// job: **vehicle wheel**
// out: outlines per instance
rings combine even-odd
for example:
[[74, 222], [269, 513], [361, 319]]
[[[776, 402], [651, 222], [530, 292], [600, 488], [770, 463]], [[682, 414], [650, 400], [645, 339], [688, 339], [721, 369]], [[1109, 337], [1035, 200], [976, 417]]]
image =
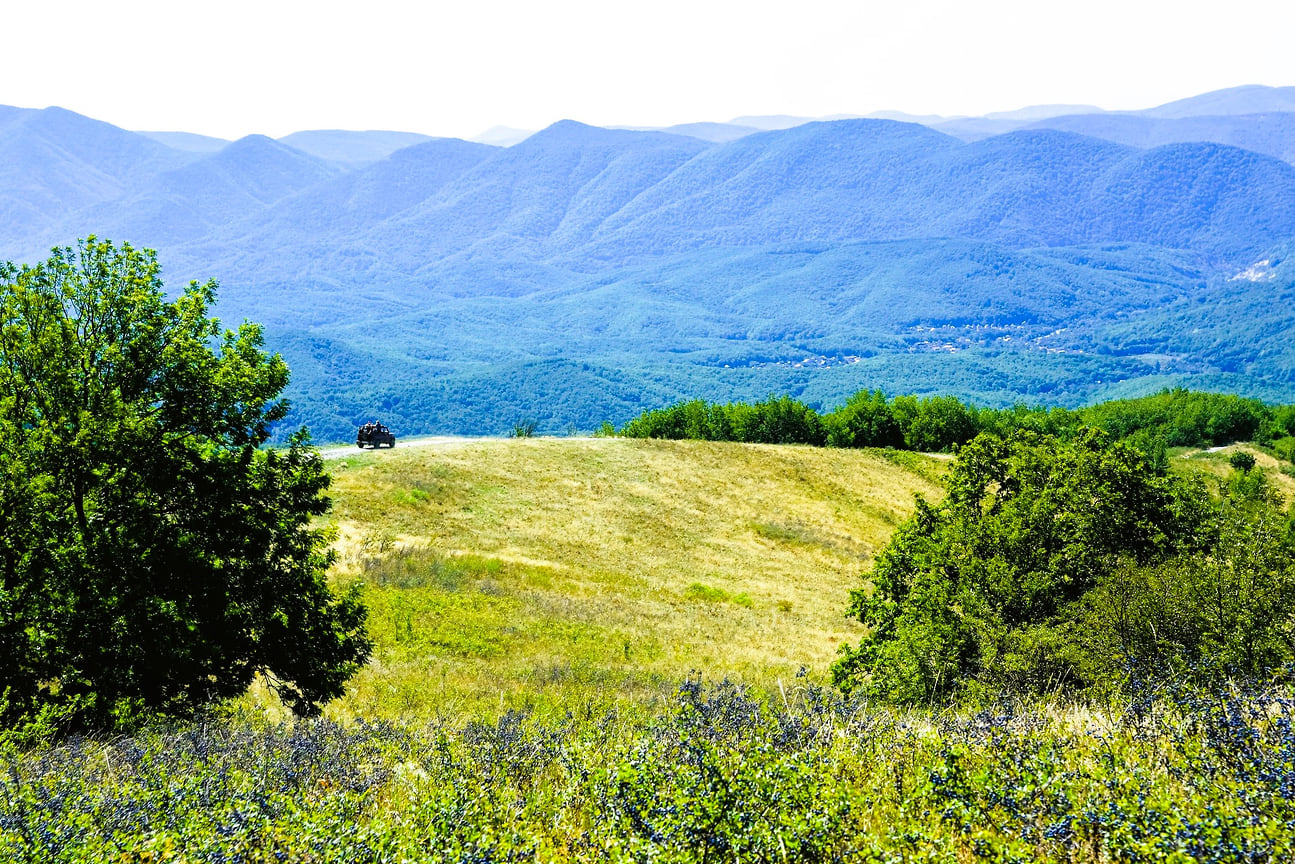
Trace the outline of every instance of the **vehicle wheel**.
[[393, 438], [392, 438], [389, 443], [389, 448], [394, 448], [396, 445], [395, 439]]

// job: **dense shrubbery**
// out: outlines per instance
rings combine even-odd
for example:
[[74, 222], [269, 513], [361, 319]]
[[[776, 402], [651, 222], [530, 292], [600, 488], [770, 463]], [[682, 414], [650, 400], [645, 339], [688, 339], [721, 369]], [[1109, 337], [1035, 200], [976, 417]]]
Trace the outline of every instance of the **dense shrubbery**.
[[804, 444], [849, 447], [890, 447], [929, 451], [946, 450], [973, 438], [978, 429], [976, 412], [953, 397], [920, 398], [906, 395], [889, 401], [881, 391], [860, 391], [834, 412], [822, 416], [805, 404], [787, 397], [771, 398], [759, 403], [709, 403], [699, 399], [645, 412], [622, 427], [618, 433], [624, 437], [728, 441], [751, 443]]
[[625, 437], [726, 441], [753, 443], [823, 445], [828, 441], [823, 419], [813, 409], [786, 396], [752, 404], [742, 403], [709, 403], [699, 400], [684, 402], [662, 409], [648, 411], [626, 424], [619, 432]]
[[1085, 423], [1102, 428], [1120, 439], [1147, 435], [1160, 436], [1168, 447], [1222, 445], [1237, 441], [1272, 440], [1278, 412], [1256, 399], [1246, 399], [1234, 395], [1173, 390], [1142, 398], [1104, 402], [1085, 409], [1079, 413]]
[[948, 452], [987, 431], [1003, 438], [1021, 429], [1071, 439], [1094, 426], [1150, 455], [1161, 454], [1166, 447], [1222, 445], [1245, 440], [1271, 446], [1279, 457], [1295, 462], [1295, 405], [1272, 407], [1260, 401], [1227, 394], [1172, 390], [1136, 399], [1109, 401], [1076, 411], [1019, 405], [1001, 409], [975, 407], [950, 396], [922, 397], [903, 395], [888, 399], [882, 391], [858, 391], [834, 411], [821, 415], [799, 402], [784, 397], [753, 404], [691, 401], [648, 411], [626, 424], [618, 433], [627, 437], [781, 443], [825, 444], [838, 447], [890, 447], [928, 452]]
[[915, 714], [879, 709], [814, 686], [790, 687], [769, 702], [728, 684], [708, 688], [689, 680], [661, 715], [639, 719], [597, 711], [548, 722], [510, 713], [488, 723], [410, 728], [383, 724], [304, 721], [285, 726], [218, 723], [111, 741], [78, 740], [26, 753], [0, 748], [0, 857], [8, 861], [376, 862], [528, 862], [1041, 861], [1288, 860], [1295, 851], [1295, 706], [1285, 688], [1253, 687], [1142, 693], [1114, 716], [1001, 703], [976, 713]]
[[1134, 448], [1092, 428], [1074, 441], [1022, 431], [1007, 440], [985, 434], [962, 448], [947, 477], [948, 496], [937, 506], [918, 499], [916, 514], [899, 527], [861, 588], [853, 592], [849, 611], [869, 628], [858, 648], [845, 648], [833, 671], [838, 684], [891, 702], [926, 703], [1004, 692], [1031, 694], [1118, 686], [1131, 668], [1214, 670], [1212, 674], [1262, 675], [1293, 660], [1295, 621], [1295, 531], [1260, 471], [1237, 469], [1218, 500], [1200, 483], [1165, 474]]

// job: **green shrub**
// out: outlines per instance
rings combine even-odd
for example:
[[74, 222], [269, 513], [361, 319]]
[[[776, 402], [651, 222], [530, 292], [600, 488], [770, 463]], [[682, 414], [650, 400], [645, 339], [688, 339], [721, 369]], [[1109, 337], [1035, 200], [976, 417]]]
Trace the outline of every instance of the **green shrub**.
[[942, 701], [983, 689], [1005, 688], [1032, 692], [1087, 685], [1079, 655], [1081, 647], [1069, 634], [1070, 607], [1119, 566], [1153, 564], [1197, 543], [1209, 528], [1201, 491], [1153, 470], [1141, 454], [1093, 429], [1071, 443], [1022, 431], [1009, 440], [983, 435], [961, 450], [949, 473], [947, 501], [935, 507], [918, 498], [916, 513], [898, 528], [861, 589], [852, 592], [850, 610], [870, 631], [857, 648], [844, 647], [832, 674], [840, 686], [901, 703]]
[[903, 433], [882, 390], [868, 391], [864, 390], [855, 394], [843, 405], [823, 418], [827, 433], [828, 446], [853, 448], [864, 447], [901, 447], [904, 443]]
[[1145, 669], [1185, 671], [1198, 675], [1214, 672], [1254, 677], [1266, 675], [1292, 660], [1292, 611], [1295, 607], [1295, 549], [1289, 524], [1270, 495], [1256, 500], [1225, 499], [1219, 510], [1216, 541], [1203, 553], [1183, 555], [1155, 566], [1116, 568], [1076, 608], [1074, 633], [1082, 640], [1081, 656], [1086, 657], [1093, 677], [1114, 677], [1128, 663]]
[[1236, 451], [1229, 456], [1229, 464], [1235, 469], [1243, 473], [1248, 473], [1255, 467], [1256, 461], [1255, 457], [1251, 454], [1244, 451]]
[[729, 599], [728, 593], [721, 589], [712, 587], [701, 583], [692, 583], [685, 591], [684, 595], [686, 599], [707, 602], [723, 602]]
[[513, 438], [528, 438], [533, 437], [536, 431], [536, 425], [534, 421], [527, 420], [517, 422], [508, 433], [508, 437]]

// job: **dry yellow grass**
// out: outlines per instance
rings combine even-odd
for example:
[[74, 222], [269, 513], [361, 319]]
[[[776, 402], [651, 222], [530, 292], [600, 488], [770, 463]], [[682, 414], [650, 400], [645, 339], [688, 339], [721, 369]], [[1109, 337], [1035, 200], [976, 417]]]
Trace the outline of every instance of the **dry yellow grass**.
[[1205, 450], [1195, 449], [1185, 450], [1178, 455], [1176, 466], [1179, 470], [1197, 472], [1223, 482], [1233, 470], [1228, 461], [1233, 453], [1241, 451], [1251, 454], [1256, 460], [1256, 468], [1263, 470], [1275, 490], [1281, 494], [1286, 502], [1295, 501], [1295, 478], [1283, 471], [1289, 464], [1277, 459], [1269, 453], [1251, 444], [1233, 444], [1222, 448]]
[[938, 499], [941, 462], [918, 455], [782, 446], [605, 439], [513, 439], [352, 455], [332, 464], [341, 579], [366, 578], [378, 645], [374, 661], [334, 710], [343, 714], [422, 714], [567, 702], [573, 694], [651, 698], [694, 669], [712, 678], [730, 676], [761, 684], [794, 675], [801, 666], [823, 675], [841, 643], [859, 639], [860, 627], [843, 616], [847, 597], [893, 529], [912, 509], [914, 492]]

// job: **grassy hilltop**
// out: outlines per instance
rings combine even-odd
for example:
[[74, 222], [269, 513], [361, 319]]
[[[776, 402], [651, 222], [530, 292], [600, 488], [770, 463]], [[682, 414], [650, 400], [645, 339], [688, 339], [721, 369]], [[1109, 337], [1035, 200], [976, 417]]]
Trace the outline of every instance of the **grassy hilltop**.
[[670, 694], [690, 671], [775, 686], [777, 677], [789, 681], [803, 665], [821, 675], [842, 642], [858, 640], [860, 625], [843, 617], [845, 598], [895, 527], [912, 509], [914, 492], [938, 498], [941, 460], [915, 454], [778, 446], [612, 439], [516, 439], [456, 443], [343, 456], [333, 461], [335, 507], [331, 518], [339, 532], [338, 580], [364, 579], [377, 649], [373, 663], [356, 678], [348, 696], [331, 708], [340, 716], [414, 717], [519, 707], [561, 707], [610, 694], [642, 702]]
[[[912, 512], [915, 493], [938, 501], [946, 457], [896, 451], [611, 438], [463, 439], [380, 452], [330, 451], [334, 508], [328, 519], [338, 533], [335, 580], [363, 582], [376, 648], [374, 660], [354, 679], [346, 696], [329, 707], [334, 716], [401, 718], [488, 716], [513, 708], [546, 710], [612, 702], [648, 705], [667, 699], [691, 672], [713, 681], [728, 677], [774, 691], [804, 668], [820, 681], [842, 643], [858, 643], [862, 625], [844, 615], [847, 596], [900, 522]], [[1246, 444], [1208, 450], [1174, 450], [1172, 468], [1223, 482], [1232, 450], [1247, 449], [1287, 501], [1295, 496], [1295, 482], [1271, 456]]]

